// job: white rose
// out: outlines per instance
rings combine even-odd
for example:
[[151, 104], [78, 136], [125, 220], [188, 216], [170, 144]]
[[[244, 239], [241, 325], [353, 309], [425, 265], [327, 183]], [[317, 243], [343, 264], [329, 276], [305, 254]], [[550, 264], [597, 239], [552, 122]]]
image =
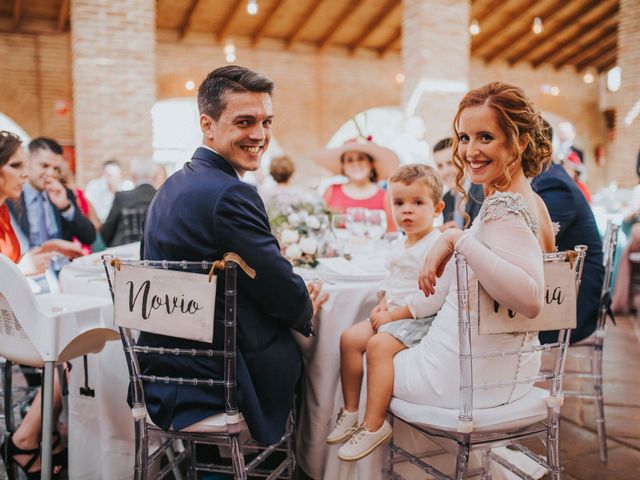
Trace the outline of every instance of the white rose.
[[309, 216], [306, 220], [306, 224], [310, 229], [315, 230], [320, 228], [320, 222], [316, 216]]
[[317, 249], [317, 242], [314, 238], [306, 237], [301, 240], [299, 244], [300, 248], [301, 249], [303, 253], [311, 255], [315, 253]]
[[299, 244], [292, 244], [287, 247], [285, 251], [285, 256], [290, 260], [294, 260], [300, 258], [302, 255], [302, 250]]
[[290, 229], [283, 229], [280, 236], [280, 242], [284, 245], [292, 244], [297, 242], [299, 238], [299, 234], [298, 231]]
[[300, 223], [300, 219], [299, 215], [295, 213], [292, 213], [288, 215], [287, 220], [288, 224], [294, 227], [298, 225]]

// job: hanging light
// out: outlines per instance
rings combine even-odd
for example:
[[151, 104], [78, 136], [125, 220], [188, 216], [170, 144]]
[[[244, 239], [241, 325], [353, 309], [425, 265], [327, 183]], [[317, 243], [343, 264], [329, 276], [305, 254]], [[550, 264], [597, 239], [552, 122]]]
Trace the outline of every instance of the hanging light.
[[185, 84], [185, 89], [189, 91], [192, 91], [195, 87], [195, 82], [192, 80], [188, 80]]
[[554, 85], [555, 86], [551, 86], [549, 93], [553, 96], [557, 96], [560, 94], [560, 90], [559, 87]]
[[402, 73], [400, 72], [395, 75], [395, 81], [399, 84], [400, 84], [404, 83], [405, 79], [405, 75]]
[[594, 75], [592, 73], [588, 72], [583, 75], [583, 79], [584, 83], [589, 84], [593, 83], [595, 79]]
[[259, 7], [257, 1], [258, 0], [248, 0], [246, 9], [248, 14], [251, 15], [255, 15], [258, 13]]
[[469, 26], [469, 33], [474, 36], [479, 34], [481, 30], [480, 31], [480, 26], [477, 20], [473, 18]]
[[224, 47], [224, 50], [226, 61], [230, 63], [235, 61], [236, 59], [236, 51], [235, 46], [232, 40], [230, 38], [226, 43]]
[[537, 35], [543, 32], [543, 26], [542, 19], [539, 17], [535, 17], [532, 24], [532, 32]]

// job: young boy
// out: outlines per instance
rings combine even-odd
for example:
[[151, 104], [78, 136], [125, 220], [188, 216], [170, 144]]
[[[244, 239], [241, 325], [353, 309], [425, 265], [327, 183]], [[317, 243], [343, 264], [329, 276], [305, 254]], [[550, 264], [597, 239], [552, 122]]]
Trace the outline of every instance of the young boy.
[[[420, 342], [428, 330], [434, 317], [416, 318], [417, 307], [424, 295], [418, 288], [419, 270], [427, 253], [441, 234], [432, 224], [444, 207], [442, 199], [443, 183], [433, 168], [419, 164], [401, 166], [389, 179], [389, 187], [393, 218], [399, 229], [403, 230], [406, 236], [395, 248], [387, 260], [387, 275], [379, 293], [380, 301], [372, 311], [370, 319], [357, 323], [346, 330], [341, 337], [341, 380], [345, 407], [340, 411], [335, 428], [327, 438], [327, 443], [335, 444], [347, 441], [355, 434], [371, 444], [355, 455], [350, 452], [349, 442], [340, 448], [338, 455], [342, 460], [357, 460], [365, 456], [392, 435], [390, 424], [383, 419], [374, 431], [370, 430], [367, 417], [357, 430], [359, 401], [363, 374], [363, 354], [367, 353], [367, 376], [384, 376], [389, 378], [388, 387], [393, 389], [393, 358], [396, 353]], [[379, 392], [367, 391], [367, 403], [377, 402]]]

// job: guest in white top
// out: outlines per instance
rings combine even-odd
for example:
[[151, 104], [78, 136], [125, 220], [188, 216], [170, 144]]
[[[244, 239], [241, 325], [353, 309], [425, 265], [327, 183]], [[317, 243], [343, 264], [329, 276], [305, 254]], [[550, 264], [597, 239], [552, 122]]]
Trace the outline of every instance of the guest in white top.
[[363, 374], [363, 354], [367, 353], [367, 369], [387, 379], [387, 392], [380, 393], [368, 390], [369, 401], [374, 401], [378, 396], [389, 401], [393, 380], [393, 356], [398, 352], [418, 343], [430, 328], [433, 317], [424, 318], [418, 312], [418, 307], [425, 295], [417, 288], [419, 269], [427, 253], [441, 235], [433, 226], [433, 221], [440, 213], [444, 205], [442, 201], [442, 181], [433, 168], [420, 164], [402, 166], [390, 177], [389, 186], [393, 218], [398, 227], [406, 233], [406, 239], [401, 239], [387, 261], [387, 275], [381, 290], [379, 304], [372, 310], [370, 318], [347, 329], [341, 336], [341, 379], [345, 407], [340, 412], [335, 429], [326, 439], [329, 444], [340, 443], [348, 439], [358, 420], [358, 406]]
[[[458, 174], [456, 187], [462, 192], [463, 173], [467, 173], [473, 183], [482, 184], [486, 197], [480, 213], [469, 230], [449, 229], [444, 231], [428, 254], [420, 275], [420, 286], [427, 297], [420, 305], [419, 316], [437, 314], [430, 329], [419, 345], [399, 352], [394, 358], [393, 395], [412, 403], [455, 409], [459, 404], [459, 382], [456, 284], [451, 279], [453, 262], [449, 262], [455, 250], [463, 253], [473, 273], [491, 296], [501, 304], [533, 319], [543, 306], [544, 285], [542, 252], [555, 250], [552, 224], [543, 200], [532, 190], [527, 177], [535, 177], [551, 159], [550, 139], [543, 133], [543, 120], [520, 88], [499, 82], [493, 82], [464, 95], [454, 120], [453, 151]], [[384, 417], [391, 394], [388, 375], [367, 370], [368, 392], [376, 392], [375, 398], [368, 399], [364, 422], [341, 448], [342, 458], [356, 460], [368, 454], [389, 436], [391, 429]], [[474, 360], [474, 383], [500, 382], [536, 375], [539, 369], [540, 358], [538, 353], [525, 353], [520, 356]], [[471, 319], [474, 354], [486, 351], [518, 349], [538, 344], [537, 334], [478, 335], [477, 314], [473, 310]], [[532, 385], [521, 384], [474, 395], [474, 408], [485, 408], [516, 400], [528, 392]]]

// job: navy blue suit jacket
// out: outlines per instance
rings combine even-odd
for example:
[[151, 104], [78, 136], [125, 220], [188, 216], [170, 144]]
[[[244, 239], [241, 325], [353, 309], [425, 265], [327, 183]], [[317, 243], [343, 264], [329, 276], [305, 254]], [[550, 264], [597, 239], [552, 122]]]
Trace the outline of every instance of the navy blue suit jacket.
[[[288, 413], [293, 405], [294, 392], [301, 372], [301, 356], [290, 329], [309, 335], [311, 331], [312, 306], [304, 281], [293, 273], [291, 264], [281, 255], [278, 243], [272, 235], [263, 203], [254, 187], [240, 181], [231, 165], [224, 158], [203, 147], [196, 149], [191, 161], [168, 179], [158, 191], [149, 207], [145, 222], [143, 242], [143, 258], [154, 260], [218, 260], [228, 251], [237, 252], [257, 273], [252, 281], [238, 268], [237, 318], [238, 322], [237, 341], [238, 349], [237, 374], [240, 408], [255, 440], [272, 444], [283, 435]], [[178, 430], [224, 410], [223, 388], [166, 385], [161, 383], [149, 383], [144, 386], [149, 415], [157, 425]], [[141, 359], [141, 370], [146, 374], [209, 378], [213, 375], [223, 378], [221, 359], [143, 355]], [[183, 348], [212, 348], [209, 344], [143, 333], [138, 344], [153, 346], [173, 346]], [[224, 296], [224, 277], [219, 275], [216, 304], [216, 332], [223, 332]], [[216, 348], [222, 348], [223, 334], [213, 336]]]
[[[54, 216], [61, 239], [70, 240], [75, 236], [81, 243], [89, 245], [95, 241], [96, 237], [96, 231], [94, 226], [91, 222], [80, 210], [77, 204], [75, 195], [70, 189], [66, 189], [67, 196], [68, 200], [72, 203], [75, 209], [74, 215], [71, 221], [65, 220], [60, 211], [53, 205]], [[27, 239], [29, 239], [31, 227], [28, 218], [24, 192], [23, 192], [18, 200], [7, 202], [9, 209], [16, 220]]]
[[[476, 217], [481, 209], [482, 203], [484, 200], [484, 193], [482, 185], [471, 184], [468, 194], [467, 202], [465, 206], [465, 211], [470, 217], [470, 225]], [[443, 195], [443, 200], [445, 204], [443, 210], [443, 223], [454, 220], [455, 201], [455, 197], [452, 191], [449, 191]]]
[[[593, 213], [582, 192], [561, 165], [552, 164], [549, 169], [535, 178], [532, 183], [532, 187], [542, 198], [547, 207], [553, 222], [559, 223], [560, 229], [556, 237], [556, 244], [559, 250], [569, 250], [580, 244], [588, 246], [578, 298], [577, 315], [577, 328], [572, 331], [571, 342], [576, 342], [587, 337], [593, 333], [596, 327], [599, 303], [604, 276], [602, 244]], [[541, 342], [550, 342], [557, 341], [557, 334], [553, 332], [541, 332], [540, 337]]]

